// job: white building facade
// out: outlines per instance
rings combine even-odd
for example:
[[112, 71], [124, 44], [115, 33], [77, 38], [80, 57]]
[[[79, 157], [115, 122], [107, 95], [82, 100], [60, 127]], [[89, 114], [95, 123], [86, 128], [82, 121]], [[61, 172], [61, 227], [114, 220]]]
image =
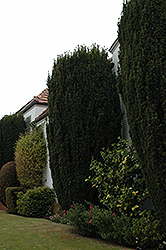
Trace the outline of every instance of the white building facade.
[[53, 188], [53, 183], [51, 175], [51, 172], [49, 164], [49, 154], [47, 136], [46, 129], [48, 121], [48, 91], [46, 88], [44, 91], [37, 96], [36, 96], [29, 102], [18, 111], [19, 112], [23, 114], [25, 121], [28, 127], [31, 123], [35, 123], [37, 127], [38, 126], [43, 125], [44, 133], [46, 141], [47, 151], [47, 164], [44, 173], [43, 178], [44, 186], [49, 186], [47, 187]]
[[[122, 139], [129, 140], [131, 140], [129, 132], [129, 126], [128, 124], [126, 111], [125, 106], [123, 103], [120, 93], [119, 95], [121, 108], [123, 115], [122, 124], [121, 135]], [[116, 75], [118, 74], [119, 62], [119, 49], [120, 45], [118, 41], [118, 39], [117, 38], [110, 48], [109, 51], [112, 55], [112, 60], [111, 60], [114, 65], [113, 68], [113, 73], [114, 71]]]

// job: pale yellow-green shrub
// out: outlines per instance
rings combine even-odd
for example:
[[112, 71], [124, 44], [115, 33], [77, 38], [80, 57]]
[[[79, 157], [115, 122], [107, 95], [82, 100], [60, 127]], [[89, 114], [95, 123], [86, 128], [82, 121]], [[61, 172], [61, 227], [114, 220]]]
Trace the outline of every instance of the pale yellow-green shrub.
[[47, 155], [46, 144], [42, 126], [37, 128], [36, 128], [31, 131], [25, 133], [25, 135], [21, 135], [15, 146], [15, 159], [17, 175], [21, 185], [22, 186], [26, 188], [30, 188], [42, 186], [43, 178], [43, 173], [46, 166], [47, 159]]

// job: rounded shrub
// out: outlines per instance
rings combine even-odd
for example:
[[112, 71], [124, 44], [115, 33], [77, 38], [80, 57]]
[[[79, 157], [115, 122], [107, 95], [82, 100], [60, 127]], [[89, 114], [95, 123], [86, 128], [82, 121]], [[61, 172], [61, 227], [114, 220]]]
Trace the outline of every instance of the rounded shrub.
[[32, 217], [41, 218], [47, 215], [52, 215], [53, 209], [53, 205], [55, 201], [55, 197], [56, 198], [54, 190], [49, 188], [50, 187], [40, 187], [32, 189], [31, 189], [26, 192], [27, 193], [19, 192], [17, 195], [17, 204], [18, 214], [23, 215], [28, 217]]
[[5, 164], [0, 171], [0, 202], [2, 202], [2, 204], [6, 206], [6, 200], [5, 191], [7, 187], [16, 187], [20, 186], [20, 184], [18, 180], [16, 170], [16, 166], [14, 161], [12, 161]]

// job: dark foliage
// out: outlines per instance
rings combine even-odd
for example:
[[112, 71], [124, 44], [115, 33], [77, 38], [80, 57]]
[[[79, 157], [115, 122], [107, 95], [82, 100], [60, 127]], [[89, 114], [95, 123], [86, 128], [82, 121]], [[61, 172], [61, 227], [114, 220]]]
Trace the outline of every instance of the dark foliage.
[[119, 99], [116, 87], [116, 77], [112, 73], [110, 62], [107, 58], [107, 54], [104, 49], [100, 50], [99, 47], [94, 45], [91, 49], [84, 47], [77, 47], [73, 54], [67, 54], [58, 58], [53, 67], [52, 76], [48, 78], [49, 100], [48, 98], [49, 110], [49, 117], [48, 134], [50, 158], [50, 163], [54, 185], [58, 198], [59, 202], [63, 209], [68, 209], [72, 201], [79, 202], [84, 202], [84, 200], [95, 201], [97, 197], [96, 191], [92, 189], [89, 183], [85, 183], [85, 179], [89, 176], [89, 166], [93, 155], [98, 160], [100, 157], [100, 150], [104, 147], [108, 147], [114, 142], [120, 134], [121, 124], [121, 115]]
[[166, 0], [133, 0], [125, 4], [119, 25], [119, 34], [118, 38], [120, 43], [120, 72], [118, 84], [119, 89], [126, 107], [131, 137], [138, 154], [146, 181], [150, 196], [161, 223], [161, 228], [166, 231], [166, 218], [165, 214], [166, 208], [166, 27]]
[[7, 210], [8, 213], [17, 214], [17, 193], [23, 190], [22, 187], [7, 187], [5, 191], [6, 196], [6, 200]]
[[16, 187], [20, 185], [18, 180], [17, 177], [16, 171], [15, 162], [12, 161], [5, 164], [0, 171], [0, 202], [2, 202], [2, 204], [6, 206], [6, 200], [5, 191], [7, 187]]
[[19, 137], [20, 133], [24, 133], [26, 129], [26, 124], [22, 115], [20, 114], [13, 114], [15, 115], [4, 116], [0, 121], [0, 170], [5, 163], [15, 160], [14, 159], [14, 146]]
[[88, 208], [84, 205], [76, 203], [72, 205], [70, 209], [67, 213], [67, 217], [70, 222], [70, 225], [79, 233], [85, 236], [91, 237], [95, 237], [99, 238], [127, 246], [134, 247], [134, 249], [154, 250], [165, 249], [165, 241], [166, 233], [160, 234], [160, 226], [159, 221], [153, 213], [153, 211], [145, 211], [139, 214], [139, 217], [135, 218], [130, 217], [123, 213], [118, 215], [114, 212], [110, 210], [102, 209], [92, 204]]

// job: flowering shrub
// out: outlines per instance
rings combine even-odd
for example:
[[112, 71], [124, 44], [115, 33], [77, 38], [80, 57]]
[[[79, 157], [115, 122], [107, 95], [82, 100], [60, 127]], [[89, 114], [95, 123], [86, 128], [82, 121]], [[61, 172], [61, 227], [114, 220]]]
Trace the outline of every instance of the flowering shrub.
[[129, 145], [129, 143], [124, 140], [119, 140], [118, 144], [113, 144], [111, 152], [109, 149], [101, 151], [102, 161], [100, 162], [95, 161], [93, 158], [90, 167], [92, 174], [86, 181], [90, 181], [93, 187], [96, 187], [99, 193], [99, 198], [102, 203], [110, 209], [120, 215], [122, 213], [135, 217], [139, 212], [139, 205], [144, 202], [148, 198], [148, 194], [143, 176], [138, 161], [136, 153], [133, 147]]
[[67, 213], [67, 215], [71, 225], [72, 225], [77, 232], [85, 236], [91, 237], [93, 236], [94, 237], [98, 236], [98, 230], [100, 222], [100, 218], [102, 215], [102, 210], [100, 210], [98, 206], [93, 206], [87, 203], [87, 207], [84, 205], [76, 203], [72, 205]]
[[15, 163], [16, 162], [12, 161], [5, 164], [0, 171], [0, 202], [2, 202], [6, 207], [6, 200], [5, 191], [7, 187], [16, 187], [20, 185], [18, 179], [17, 180], [17, 175], [16, 170]]
[[98, 237], [102, 239], [107, 240], [113, 241], [121, 244], [132, 245], [133, 239], [131, 233], [131, 226], [132, 222], [130, 217], [126, 217], [125, 215], [121, 216], [117, 216], [115, 213], [110, 211], [110, 210], [98, 208], [100, 207], [93, 205], [89, 205], [89, 209], [87, 209], [84, 205], [74, 204], [67, 214], [70, 221], [70, 223], [74, 228], [76, 231], [85, 236], [89, 236]]
[[85, 236], [89, 236], [98, 237], [102, 239], [132, 247], [136, 247], [139, 249], [164, 249], [166, 236], [159, 233], [159, 222], [154, 216], [152, 211], [145, 211], [139, 214], [139, 217], [133, 218], [122, 213], [120, 215], [115, 213], [110, 210], [100, 208], [94, 205], [89, 205], [87, 208], [85, 205], [73, 204], [67, 214], [67, 215], [71, 225], [77, 232]]
[[60, 203], [55, 202], [53, 205], [53, 215], [49, 216], [49, 220], [50, 220], [57, 223], [67, 224], [69, 223], [68, 219], [66, 215], [66, 210], [62, 210], [59, 204]]

